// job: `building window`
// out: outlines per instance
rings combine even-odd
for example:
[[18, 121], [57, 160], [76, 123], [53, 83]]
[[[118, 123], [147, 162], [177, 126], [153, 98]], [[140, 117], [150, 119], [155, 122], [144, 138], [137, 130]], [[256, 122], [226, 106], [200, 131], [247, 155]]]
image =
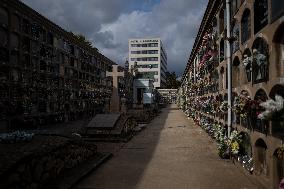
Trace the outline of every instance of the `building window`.
[[145, 64], [141, 65], [136, 66], [139, 68], [158, 68], [158, 64]]
[[150, 43], [149, 42], [148, 47], [158, 47], [158, 43]]
[[158, 50], [144, 50], [142, 51], [131, 51], [131, 54], [158, 54]]
[[271, 3], [271, 7], [272, 21], [274, 21], [278, 18], [284, 14], [284, 1], [282, 0], [272, 0]]
[[141, 52], [139, 51], [131, 51], [131, 54], [139, 54]]
[[129, 60], [134, 61], [158, 61], [158, 57], [143, 57], [139, 58], [132, 58]]
[[145, 43], [143, 44], [131, 44], [131, 47], [158, 47], [158, 43]]
[[251, 26], [250, 11], [249, 9], [246, 9], [243, 14], [241, 22], [241, 35], [242, 43], [246, 42], [250, 37], [251, 35]]
[[7, 10], [1, 7], [0, 8], [0, 24], [1, 24], [7, 27], [9, 22], [9, 18]]
[[257, 38], [254, 42], [252, 47], [253, 51], [253, 75], [254, 83], [256, 83], [263, 82], [268, 80], [269, 66], [268, 67], [269, 62], [268, 51], [268, 45], [264, 39], [262, 38]]
[[151, 50], [150, 49], [149, 54], [158, 54], [158, 50]]
[[254, 5], [254, 33], [257, 33], [259, 31], [268, 24], [268, 5], [267, 0], [255, 0]]

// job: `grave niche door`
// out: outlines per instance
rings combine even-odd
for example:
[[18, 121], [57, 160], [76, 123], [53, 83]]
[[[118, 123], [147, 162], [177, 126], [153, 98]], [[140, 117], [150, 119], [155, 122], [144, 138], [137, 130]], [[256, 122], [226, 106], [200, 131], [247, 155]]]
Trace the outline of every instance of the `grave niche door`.
[[256, 154], [255, 161], [255, 170], [256, 174], [261, 175], [268, 175], [268, 168], [266, 158], [267, 146], [263, 140], [264, 139], [258, 139], [255, 144], [255, 151], [256, 149], [255, 156]]
[[283, 151], [283, 147], [281, 148], [276, 149], [273, 155], [273, 171], [274, 169], [273, 176], [273, 183], [274, 187], [272, 188], [278, 188], [280, 182], [283, 177], [284, 179], [284, 162]]
[[240, 145], [240, 152], [239, 152], [241, 156], [248, 155], [250, 157], [252, 157], [252, 148], [250, 140], [250, 135], [249, 137], [248, 133], [245, 132], [241, 132], [241, 140], [242, 138], [241, 142], [242, 141]]

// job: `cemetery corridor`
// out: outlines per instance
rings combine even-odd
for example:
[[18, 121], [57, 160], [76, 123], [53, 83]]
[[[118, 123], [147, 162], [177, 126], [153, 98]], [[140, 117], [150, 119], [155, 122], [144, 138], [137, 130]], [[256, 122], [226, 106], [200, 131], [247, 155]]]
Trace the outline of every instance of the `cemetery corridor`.
[[113, 158], [108, 161], [77, 184], [74, 188], [79, 189], [130, 189], [134, 188], [145, 189], [169, 188], [170, 189], [187, 189], [191, 188], [196, 189], [217, 189], [224, 188], [237, 189], [244, 188], [249, 189], [256, 188], [260, 188], [258, 182], [241, 170], [228, 160], [223, 160], [218, 157], [217, 152], [216, 145], [201, 128], [195, 125], [192, 120], [188, 120], [184, 114], [178, 109], [176, 105], [171, 105], [166, 108], [162, 109], [162, 113], [148, 124], [147, 128], [138, 134], [130, 141], [122, 146], [117, 153], [115, 153]]

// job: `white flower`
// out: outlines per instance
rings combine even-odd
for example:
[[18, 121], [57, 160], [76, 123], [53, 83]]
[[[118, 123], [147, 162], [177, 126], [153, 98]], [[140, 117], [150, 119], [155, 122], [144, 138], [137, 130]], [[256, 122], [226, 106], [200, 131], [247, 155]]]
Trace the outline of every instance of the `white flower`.
[[248, 55], [244, 55], [243, 63], [245, 67], [251, 63], [252, 62], [252, 58], [247, 56]]
[[283, 107], [284, 102], [283, 104], [284, 99], [281, 96], [277, 95], [275, 97], [275, 102], [273, 99], [267, 100], [267, 101], [260, 104], [260, 106], [264, 107], [266, 110], [260, 114], [258, 116], [259, 119], [267, 119], [271, 117], [273, 113], [280, 111], [284, 108]]

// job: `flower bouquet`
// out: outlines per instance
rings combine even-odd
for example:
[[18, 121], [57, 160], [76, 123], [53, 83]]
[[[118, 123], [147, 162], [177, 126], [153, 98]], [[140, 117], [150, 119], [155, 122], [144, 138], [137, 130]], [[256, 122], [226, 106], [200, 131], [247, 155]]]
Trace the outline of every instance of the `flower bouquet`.
[[223, 113], [227, 112], [228, 108], [228, 102], [227, 101], [223, 101], [220, 106], [219, 108], [222, 113]]
[[275, 102], [273, 99], [267, 100], [267, 101], [260, 104], [260, 106], [264, 107], [265, 109], [265, 111], [259, 114], [258, 117], [259, 119], [274, 120], [284, 120], [284, 100], [281, 96], [277, 95], [275, 97]]

